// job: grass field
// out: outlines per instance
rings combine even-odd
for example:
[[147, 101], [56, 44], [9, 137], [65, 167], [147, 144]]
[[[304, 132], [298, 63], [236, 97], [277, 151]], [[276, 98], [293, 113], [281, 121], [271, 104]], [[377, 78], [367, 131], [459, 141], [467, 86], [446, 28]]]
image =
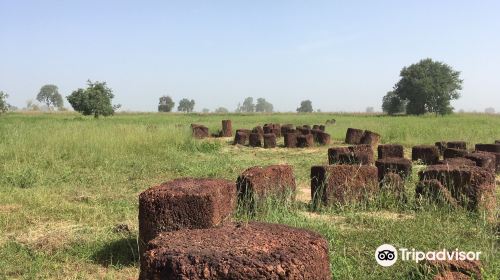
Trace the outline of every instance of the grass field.
[[[299, 202], [292, 204], [279, 204], [269, 201], [253, 219], [282, 223], [314, 230], [322, 234], [330, 243], [331, 270], [334, 279], [423, 279], [429, 276], [413, 262], [398, 262], [388, 269], [378, 266], [373, 256], [376, 247], [384, 243], [423, 251], [459, 248], [464, 251], [481, 251], [485, 279], [500, 279], [499, 226], [487, 223], [481, 215], [430, 205], [418, 208], [413, 198], [415, 174], [423, 166], [414, 166], [414, 177], [407, 185], [409, 202], [402, 204], [388, 197], [380, 197], [368, 205], [308, 211], [309, 172], [312, 165], [327, 164], [327, 147], [304, 149], [256, 149], [229, 145], [232, 139], [193, 140], [190, 136], [189, 123], [205, 123], [212, 131], [219, 129], [221, 119], [233, 119], [233, 128], [250, 128], [270, 122], [301, 124], [319, 124], [334, 117], [338, 123], [326, 128], [337, 144], [341, 143], [348, 127], [369, 129], [382, 134], [382, 143], [402, 143], [409, 150], [413, 144], [432, 144], [440, 140], [466, 140], [470, 147], [481, 142], [491, 143], [500, 137], [500, 116], [467, 114], [446, 116], [394, 117], [370, 115], [314, 114], [227, 115], [169, 114], [120, 114], [107, 118], [95, 119], [74, 114], [12, 114], [0, 116], [0, 279], [134, 279], [138, 276], [137, 236], [138, 194], [150, 186], [178, 177], [217, 177], [235, 180], [239, 173], [250, 166], [283, 163], [293, 164], [299, 189]], [[117, 230], [116, 225], [126, 224], [129, 230]], [[249, 219], [240, 215], [237, 219]]]

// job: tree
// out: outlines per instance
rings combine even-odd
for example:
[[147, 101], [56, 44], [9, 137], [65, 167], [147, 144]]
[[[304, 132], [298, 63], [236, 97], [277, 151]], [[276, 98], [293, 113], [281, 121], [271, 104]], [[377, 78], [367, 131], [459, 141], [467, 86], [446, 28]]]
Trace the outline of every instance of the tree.
[[264, 98], [258, 98], [257, 101], [257, 103], [255, 107], [255, 111], [258, 112], [264, 112], [269, 113], [273, 112], [273, 105], [265, 100]]
[[29, 111], [40, 111], [40, 106], [32, 100], [27, 100], [26, 103], [26, 107], [25, 109]]
[[405, 112], [406, 104], [407, 102], [402, 100], [398, 97], [394, 91], [389, 91], [383, 98], [382, 108], [383, 112], [386, 112], [387, 114], [392, 115], [399, 113], [403, 113]]
[[374, 107], [370, 107], [372, 106], [366, 108], [366, 113], [374, 113]]
[[407, 102], [406, 107], [406, 113], [410, 114], [419, 115], [424, 114], [428, 112], [442, 115], [451, 113], [453, 109], [450, 104], [450, 101], [459, 98], [463, 80], [460, 79], [460, 72], [453, 70], [448, 64], [429, 59], [424, 59], [417, 63], [403, 68], [400, 73], [401, 78], [394, 87], [394, 94], [401, 100]]
[[163, 96], [159, 98], [158, 112], [171, 112], [175, 105], [175, 103], [171, 97], [169, 96]]
[[84, 115], [93, 115], [96, 119], [100, 116], [108, 116], [114, 114], [115, 110], [121, 106], [119, 105], [112, 105], [111, 102], [114, 97], [111, 89], [107, 86], [105, 82], [91, 82], [90, 79], [87, 83], [88, 87], [85, 89], [78, 88], [80, 89], [73, 91], [71, 95], [67, 96], [67, 99], [75, 111], [82, 113]]
[[302, 113], [300, 112], [307, 113], [313, 112], [312, 102], [309, 100], [304, 100], [306, 101], [302, 101], [299, 108], [297, 108], [297, 112]]
[[224, 107], [219, 107], [214, 111], [215, 113], [224, 114], [229, 113], [229, 110]]
[[10, 106], [7, 102], [6, 99], [9, 97], [8, 94], [7, 94], [2, 91], [0, 91], [0, 114], [4, 113], [8, 111]]
[[488, 114], [495, 114], [495, 109], [492, 107], [487, 107], [489, 108], [485, 108], [485, 113]]
[[187, 112], [191, 112], [194, 110], [195, 102], [194, 100], [188, 100], [187, 98], [183, 98], [183, 99], [179, 101], [178, 110], [178, 111]]
[[243, 106], [238, 106], [238, 107], [237, 111], [241, 112], [245, 112], [250, 113], [255, 111], [255, 105], [252, 97], [247, 97], [244, 101], [242, 105]]
[[36, 98], [39, 102], [46, 104], [47, 108], [50, 110], [52, 107], [61, 108], [63, 107], [63, 99], [61, 95], [60, 95], [58, 91], [58, 87], [56, 85], [48, 84], [43, 86], [42, 86]]
[[202, 113], [208, 113], [211, 111], [207, 108], [203, 108], [202, 111]]

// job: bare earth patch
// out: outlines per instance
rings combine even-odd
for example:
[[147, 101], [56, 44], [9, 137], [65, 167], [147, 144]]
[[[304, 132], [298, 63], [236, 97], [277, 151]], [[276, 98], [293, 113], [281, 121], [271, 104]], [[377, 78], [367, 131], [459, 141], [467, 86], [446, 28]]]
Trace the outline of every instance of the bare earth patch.
[[405, 214], [395, 212], [385, 211], [377, 211], [375, 212], [366, 212], [360, 213], [360, 215], [372, 218], [378, 218], [390, 220], [399, 221], [404, 220], [411, 219], [415, 218], [415, 215]]
[[346, 217], [338, 215], [330, 214], [321, 214], [312, 212], [304, 211], [300, 211], [300, 214], [306, 217], [307, 218], [334, 224], [336, 226], [341, 230], [343, 231], [364, 230], [364, 229], [358, 226], [359, 227], [352, 227], [354, 226], [348, 224], [347, 221]]
[[296, 194], [296, 199], [301, 202], [309, 203], [311, 199], [311, 192], [309, 187], [305, 186], [305, 184], [303, 183], [299, 183], [297, 187]]
[[0, 213], [10, 213], [18, 210], [22, 208], [22, 205], [18, 204], [4, 204], [0, 205]]

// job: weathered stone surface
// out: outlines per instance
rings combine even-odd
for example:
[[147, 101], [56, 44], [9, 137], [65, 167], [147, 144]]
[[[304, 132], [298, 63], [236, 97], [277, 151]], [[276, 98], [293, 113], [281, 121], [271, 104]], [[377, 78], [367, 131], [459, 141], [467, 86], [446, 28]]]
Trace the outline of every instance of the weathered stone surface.
[[232, 137], [232, 124], [231, 120], [222, 120], [222, 127], [221, 136], [224, 137]]
[[327, 166], [313, 166], [311, 169], [311, 195], [312, 199], [315, 204], [332, 205], [338, 204], [343, 205], [355, 202], [363, 202], [370, 198], [379, 191], [378, 181], [377, 168], [373, 166], [359, 165], [329, 165]]
[[443, 153], [443, 158], [446, 159], [454, 158], [459, 157], [464, 157], [468, 155], [470, 153], [466, 150], [462, 149], [451, 148], [447, 148]]
[[346, 133], [346, 137], [345, 142], [348, 144], [360, 144], [364, 133], [364, 130], [352, 128], [348, 128]]
[[263, 135], [258, 133], [250, 133], [249, 138], [249, 146], [254, 147], [262, 147], [263, 137]]
[[418, 173], [420, 181], [429, 180], [437, 180], [449, 193], [451, 197], [455, 200], [457, 204], [470, 210], [477, 210], [484, 209], [488, 214], [490, 218], [494, 217], [494, 213], [496, 205], [495, 188], [495, 177], [493, 173], [480, 167], [474, 166], [460, 166], [438, 165], [433, 165]]
[[315, 142], [319, 144], [320, 145], [326, 145], [330, 144], [331, 140], [330, 134], [324, 132], [320, 130], [317, 130], [315, 134], [313, 134], [314, 136]]
[[263, 198], [269, 195], [280, 195], [295, 191], [296, 187], [295, 178], [292, 165], [272, 165], [263, 167], [257, 166], [249, 168], [242, 173], [238, 178], [236, 183], [239, 197], [243, 199], [250, 195], [253, 197]]
[[300, 148], [309, 147], [313, 147], [314, 145], [314, 136], [311, 134], [307, 134], [305, 135], [301, 135], [297, 136], [297, 147], [302, 147]]
[[404, 179], [408, 178], [411, 174], [412, 170], [412, 163], [409, 159], [401, 158], [384, 158], [376, 161], [375, 166], [377, 167], [378, 171], [379, 180], [382, 180], [386, 174], [390, 173], [394, 173], [400, 175]]
[[371, 147], [376, 147], [378, 144], [380, 140], [381, 136], [380, 134], [367, 130], [366, 131], [365, 130], [361, 139], [360, 144], [367, 144], [373, 146]]
[[414, 146], [412, 149], [412, 160], [414, 161], [421, 160], [424, 164], [428, 165], [432, 165], [438, 163], [439, 157], [439, 152], [436, 146], [430, 145], [417, 145], [419, 146]]
[[252, 129], [252, 133], [257, 133], [263, 135], [264, 133], [264, 131], [262, 127], [261, 126], [257, 126]]
[[293, 132], [289, 131], [288, 133], [284, 135], [284, 143], [285, 147], [290, 148], [296, 148], [297, 146], [297, 140], [298, 134], [295, 132]]
[[379, 145], [377, 148], [378, 155], [378, 159], [389, 158], [403, 158], [404, 156], [404, 149], [402, 145], [398, 144], [385, 144], [383, 145]]
[[264, 134], [264, 148], [275, 148], [276, 146], [276, 135], [274, 133], [270, 133], [268, 134]]
[[447, 142], [447, 148], [451, 148], [458, 149], [466, 150], [466, 142], [464, 141], [451, 141]]
[[250, 130], [238, 129], [240, 130], [236, 130], [235, 139], [234, 137], [233, 145], [239, 144], [240, 145], [245, 145], [247, 144], [249, 139], [249, 135], [251, 132]]
[[296, 127], [296, 131], [300, 134], [305, 135], [312, 134], [312, 132], [310, 128], [306, 127]]
[[480, 261], [460, 260], [448, 260], [444, 261], [434, 260], [429, 261], [424, 261], [423, 265], [432, 269], [430, 270], [436, 271], [436, 276], [432, 279], [437, 280], [472, 280], [474, 279], [479, 280], [483, 279], [481, 271], [481, 267], [482, 265]]
[[439, 164], [449, 165], [462, 166], [476, 166], [476, 163], [473, 161], [472, 160], [460, 157], [458, 157], [454, 158], [444, 159], [444, 160], [439, 162]]
[[475, 146], [475, 150], [477, 151], [492, 152], [496, 153], [500, 153], [500, 144], [476, 144]]
[[201, 230], [187, 230], [162, 233], [148, 244], [148, 249], [141, 260], [141, 270], [139, 279], [203, 279], [207, 280], [224, 279], [242, 280], [257, 279], [307, 279], [328, 280], [332, 278], [329, 263], [328, 242], [320, 235], [312, 231], [276, 224], [269, 224], [257, 222], [251, 222], [246, 224], [235, 223], [216, 228]]
[[276, 136], [277, 137], [281, 137], [281, 125], [279, 124], [265, 124], [263, 128], [264, 134], [274, 133]]
[[495, 172], [497, 164], [496, 163], [496, 157], [493, 153], [485, 152], [473, 152], [475, 153], [471, 153], [468, 155], [464, 157], [475, 162], [477, 166], [482, 167], [492, 172]]
[[286, 134], [291, 131], [295, 131], [293, 124], [286, 124], [281, 126], [281, 135], [284, 136]]
[[193, 137], [198, 138], [204, 138], [209, 137], [209, 129], [205, 126], [197, 124], [191, 124], [192, 132]]
[[227, 180], [217, 179], [205, 179], [183, 178], [167, 182], [157, 186], [152, 187], [141, 193], [139, 197], [139, 247], [142, 253], [145, 244], [152, 239], [159, 233], [165, 231], [173, 231], [185, 228], [191, 229], [196, 228], [207, 228], [219, 225], [229, 220], [235, 206], [236, 198], [236, 188], [235, 183]]
[[353, 145], [355, 146], [343, 147], [331, 147], [328, 151], [329, 164], [345, 164], [360, 165], [358, 164], [366, 165], [370, 165], [374, 163], [374, 153], [372, 147], [369, 145]]
[[348, 163], [343, 162], [343, 159], [350, 157], [351, 153], [351, 150], [347, 147], [332, 147], [328, 149], [328, 154], [329, 164], [350, 164], [350, 160]]

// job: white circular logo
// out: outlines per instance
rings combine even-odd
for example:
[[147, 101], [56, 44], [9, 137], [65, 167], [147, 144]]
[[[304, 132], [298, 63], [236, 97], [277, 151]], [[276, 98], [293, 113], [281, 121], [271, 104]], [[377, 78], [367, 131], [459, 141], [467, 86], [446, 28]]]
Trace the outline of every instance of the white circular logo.
[[391, 245], [387, 244], [383, 244], [376, 249], [375, 254], [375, 258], [378, 264], [385, 267], [392, 266], [397, 260], [397, 252], [396, 248]]

